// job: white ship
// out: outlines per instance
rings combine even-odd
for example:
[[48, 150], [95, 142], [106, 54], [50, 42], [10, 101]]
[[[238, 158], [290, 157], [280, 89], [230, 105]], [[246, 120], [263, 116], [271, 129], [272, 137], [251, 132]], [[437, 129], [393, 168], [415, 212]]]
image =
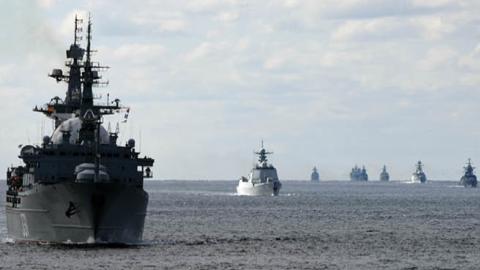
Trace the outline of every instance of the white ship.
[[422, 167], [423, 165], [421, 161], [418, 161], [417, 165], [416, 163], [416, 171], [412, 174], [411, 179], [412, 182], [417, 183], [425, 183], [427, 180], [425, 173], [423, 171]]
[[237, 194], [242, 195], [249, 195], [253, 196], [260, 195], [278, 195], [282, 185], [281, 184], [278, 178], [277, 172], [274, 166], [270, 164], [268, 164], [267, 155], [272, 154], [272, 152], [267, 152], [263, 146], [263, 140], [261, 149], [257, 152], [255, 152], [259, 157], [258, 162], [255, 166], [251, 171], [248, 178], [242, 176], [239, 181], [237, 188]]

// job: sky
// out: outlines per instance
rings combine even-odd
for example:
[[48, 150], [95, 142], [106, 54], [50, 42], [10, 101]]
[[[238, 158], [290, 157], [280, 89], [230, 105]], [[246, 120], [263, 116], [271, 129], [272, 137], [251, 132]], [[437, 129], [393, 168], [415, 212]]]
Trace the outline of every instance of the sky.
[[[322, 179], [346, 179], [354, 164], [366, 166], [371, 179], [377, 179], [383, 165], [387, 166], [392, 179], [409, 179], [418, 159], [423, 161], [428, 179], [459, 180], [468, 157], [480, 165], [480, 126], [478, 121], [480, 89], [480, 2], [473, 0], [264, 0], [181, 0], [143, 1], [83, 0], [73, 1], [51, 0], [0, 1], [0, 97], [2, 104], [0, 139], [0, 168], [22, 162], [17, 158], [20, 144], [39, 144], [43, 135], [52, 134], [52, 122], [42, 115], [31, 111], [34, 106], [45, 104], [54, 96], [65, 97], [66, 84], [57, 83], [46, 75], [54, 68], [61, 68], [65, 60], [65, 51], [73, 41], [73, 19], [76, 14], [84, 18], [92, 15], [94, 59], [111, 68], [102, 75], [109, 85], [95, 90], [100, 102], [104, 101], [107, 93], [122, 100], [122, 104], [131, 108], [128, 122], [120, 125], [120, 141], [135, 138], [142, 154], [155, 158], [154, 175], [155, 179], [235, 179], [248, 174], [255, 159], [253, 153], [264, 139], [266, 148], [275, 153], [269, 159], [277, 168], [280, 179], [308, 179], [313, 166], [317, 166]], [[104, 121], [114, 125], [121, 119], [121, 115]]]

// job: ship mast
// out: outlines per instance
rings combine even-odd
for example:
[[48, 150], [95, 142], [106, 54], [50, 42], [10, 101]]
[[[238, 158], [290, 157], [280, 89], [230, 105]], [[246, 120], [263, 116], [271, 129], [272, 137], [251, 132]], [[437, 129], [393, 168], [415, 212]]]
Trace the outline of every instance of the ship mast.
[[417, 166], [417, 170], [416, 168], [417, 173], [423, 172], [422, 171], [422, 162], [420, 161], [418, 161]]
[[94, 72], [92, 68], [91, 57], [91, 18], [89, 17], [87, 29], [87, 41], [86, 56], [86, 60], [84, 64], [83, 83], [84, 89], [83, 87], [82, 106], [82, 111], [83, 113], [85, 108], [91, 108], [93, 105], [93, 94], [92, 87], [94, 82], [99, 79], [98, 72]]
[[81, 112], [82, 126], [80, 132], [80, 140], [86, 141], [88, 143], [94, 143], [93, 147], [95, 168], [94, 181], [99, 181], [100, 153], [100, 132], [102, 115], [95, 107], [93, 100], [93, 92], [92, 88], [95, 83], [97, 83], [100, 78], [98, 75], [98, 71], [94, 70], [91, 60], [91, 28], [92, 24], [91, 19], [89, 15], [87, 30], [87, 38], [86, 59], [83, 66], [84, 67], [84, 71], [82, 75], [83, 79], [83, 92], [81, 106]]
[[[65, 64], [69, 70], [65, 73], [60, 69], [54, 69], [49, 76], [53, 78], [58, 82], [64, 81], [68, 83], [68, 88], [64, 101], [57, 97], [53, 98], [51, 102], [42, 107], [35, 106], [34, 111], [41, 112], [47, 116], [55, 120], [55, 126], [58, 127], [63, 121], [76, 116], [83, 117], [87, 111], [91, 110], [96, 115], [104, 115], [113, 114], [124, 108], [119, 105], [119, 102], [109, 103], [105, 105], [94, 104], [93, 86], [102, 85], [107, 85], [109, 82], [100, 82], [99, 70], [109, 69], [107, 66], [101, 66], [97, 63], [92, 62], [91, 58], [92, 54], [91, 44], [92, 36], [91, 34], [92, 26], [91, 18], [89, 17], [87, 28], [87, 46], [86, 50], [80, 47], [79, 42], [83, 38], [79, 35], [83, 30], [79, 25], [84, 22], [75, 15], [75, 20], [74, 39], [73, 43], [66, 52], [66, 56], [68, 60]], [[85, 61], [82, 60], [86, 51], [86, 57]]]
[[261, 142], [261, 147], [260, 151], [254, 153], [257, 154], [259, 157], [258, 162], [261, 164], [266, 164], [268, 160], [266, 155], [273, 154], [273, 152], [268, 152], [265, 150], [263, 140]]
[[467, 174], [473, 174], [473, 170], [476, 169], [472, 166], [471, 162], [471, 159], [469, 157], [467, 164], [467, 165], [468, 166], [464, 167], [466, 175]]
[[73, 61], [69, 63], [67, 61], [67, 67], [70, 67], [68, 78], [68, 88], [65, 103], [78, 105], [80, 101], [81, 97], [81, 73], [80, 69], [81, 67], [79, 61], [81, 61], [83, 57], [84, 53], [83, 49], [79, 47], [78, 42], [82, 37], [77, 36], [83, 29], [79, 27], [79, 23], [81, 23], [84, 21], [75, 16], [74, 41], [70, 48], [67, 52], [67, 58], [73, 59]]

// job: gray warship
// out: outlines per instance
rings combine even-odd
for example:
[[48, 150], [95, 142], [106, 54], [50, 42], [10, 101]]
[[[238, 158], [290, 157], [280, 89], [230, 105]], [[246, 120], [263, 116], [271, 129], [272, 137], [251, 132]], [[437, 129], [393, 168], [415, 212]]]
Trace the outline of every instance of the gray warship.
[[468, 162], [466, 167], [464, 167], [465, 172], [463, 176], [461, 177], [460, 184], [461, 185], [465, 187], [477, 187], [477, 178], [475, 174], [474, 173], [474, 169], [476, 169], [472, 166], [471, 161], [472, 160], [468, 159]]
[[354, 168], [353, 167], [350, 173], [350, 177], [351, 181], [368, 181], [368, 175], [364, 166], [361, 168], [359, 168], [356, 164]]
[[26, 145], [21, 148], [19, 158], [23, 160], [23, 165], [7, 169], [6, 218], [8, 237], [18, 242], [82, 243], [133, 244], [141, 243], [148, 200], [148, 195], [143, 187], [144, 178], [152, 177], [151, 168], [154, 162], [153, 158], [141, 157], [135, 148], [135, 141], [131, 138], [124, 146], [116, 145], [119, 134], [118, 125], [116, 131], [106, 130], [102, 125], [104, 116], [124, 112], [128, 113], [128, 109], [120, 105], [120, 100], [116, 99], [103, 105], [94, 102], [93, 87], [102, 84], [99, 72], [106, 68], [91, 60], [91, 21], [89, 17], [86, 35], [86, 50], [80, 46], [82, 20], [75, 18], [74, 42], [66, 52], [68, 73], [56, 68], [49, 76], [60, 82], [65, 81], [68, 85], [65, 99], [55, 97], [44, 106], [34, 108], [34, 112], [39, 112], [54, 120], [55, 129], [52, 135], [43, 137], [42, 145]]
[[427, 179], [426, 175], [423, 170], [423, 165], [421, 161], [418, 161], [416, 165], [416, 171], [412, 174], [411, 179], [412, 182], [417, 183], [424, 183], [428, 180]]
[[320, 179], [318, 171], [316, 167], [316, 165], [313, 169], [312, 173], [311, 174], [311, 181], [314, 182], [319, 182]]
[[386, 166], [384, 165], [381, 173], [380, 174], [380, 181], [389, 181], [390, 177], [389, 178], [389, 174], [386, 169]]

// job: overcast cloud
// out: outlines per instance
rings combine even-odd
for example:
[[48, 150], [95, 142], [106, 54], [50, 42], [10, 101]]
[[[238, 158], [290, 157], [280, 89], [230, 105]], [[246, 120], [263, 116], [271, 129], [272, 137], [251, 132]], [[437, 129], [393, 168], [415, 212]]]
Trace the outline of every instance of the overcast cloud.
[[[478, 123], [480, 92], [480, 2], [472, 0], [394, 0], [341, 0], [291, 0], [251, 1], [246, 0], [144, 1], [63, 1], [59, 0], [15, 1], [0, 0], [0, 22], [2, 26], [0, 50], [0, 97], [3, 101], [1, 119], [4, 124], [0, 133], [0, 168], [19, 163], [17, 144], [39, 143], [42, 133], [51, 133], [51, 122], [30, 110], [34, 106], [48, 102], [52, 96], [64, 96], [66, 86], [46, 77], [50, 69], [62, 66], [66, 49], [73, 40], [73, 18], [76, 13], [85, 17], [89, 11], [93, 17], [94, 47], [99, 50], [94, 59], [113, 68], [104, 74], [111, 86], [97, 89], [98, 96], [117, 96], [132, 109], [130, 122], [121, 126], [121, 139], [135, 138], [141, 142], [142, 153], [155, 158], [155, 177], [161, 179], [235, 179], [248, 173], [254, 158], [252, 152], [264, 138], [267, 147], [275, 152], [271, 158], [282, 179], [307, 179], [314, 164], [319, 167], [321, 179], [347, 179], [351, 166], [365, 164], [371, 177], [376, 180], [384, 163], [394, 179], [408, 179], [417, 159], [424, 161], [428, 177], [436, 179], [458, 179], [469, 156], [475, 164], [480, 164], [480, 127]], [[117, 118], [105, 120], [115, 125]]]

